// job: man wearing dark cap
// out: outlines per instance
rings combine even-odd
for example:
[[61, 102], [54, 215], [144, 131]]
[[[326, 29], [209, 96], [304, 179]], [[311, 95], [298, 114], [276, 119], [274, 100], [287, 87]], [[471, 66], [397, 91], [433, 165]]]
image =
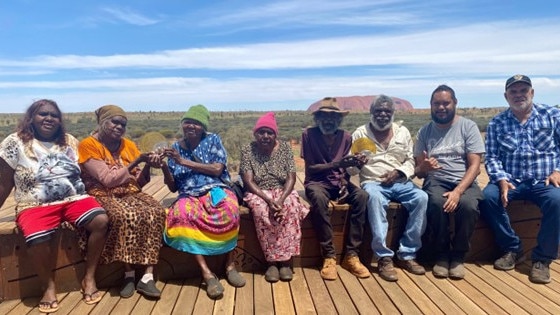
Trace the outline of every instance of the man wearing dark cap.
[[316, 126], [308, 128], [302, 133], [301, 156], [305, 163], [305, 178], [304, 183], [306, 196], [310, 204], [312, 221], [321, 247], [321, 253], [324, 259], [321, 271], [321, 277], [326, 280], [335, 280], [338, 276], [336, 266], [336, 254], [333, 242], [333, 231], [330, 219], [331, 214], [328, 207], [330, 200], [343, 199], [352, 206], [349, 215], [348, 237], [346, 239], [346, 253], [341, 266], [360, 278], [366, 278], [370, 276], [370, 272], [360, 261], [358, 253], [363, 237], [364, 227], [366, 220], [367, 193], [349, 181], [350, 177], [344, 169], [350, 167], [360, 167], [364, 165], [366, 160], [360, 156], [349, 155], [352, 143], [352, 139], [350, 133], [339, 128], [344, 116], [348, 115], [348, 111], [340, 110], [335, 98], [328, 97], [323, 99], [319, 108], [312, 113]]
[[534, 92], [530, 78], [524, 75], [514, 75], [506, 81], [504, 97], [509, 104], [509, 108], [492, 119], [487, 128], [485, 165], [491, 181], [483, 191], [485, 199], [481, 204], [481, 214], [494, 232], [497, 244], [504, 254], [494, 262], [494, 269], [510, 270], [525, 259], [520, 239], [511, 226], [506, 208], [510, 201], [522, 199], [531, 201], [540, 207], [542, 214], [541, 227], [537, 237], [537, 245], [532, 252], [532, 267], [529, 277], [530, 282], [545, 284], [551, 281], [549, 267], [550, 262], [557, 258], [559, 246], [560, 222], [560, 120], [560, 110], [554, 107], [533, 103]]

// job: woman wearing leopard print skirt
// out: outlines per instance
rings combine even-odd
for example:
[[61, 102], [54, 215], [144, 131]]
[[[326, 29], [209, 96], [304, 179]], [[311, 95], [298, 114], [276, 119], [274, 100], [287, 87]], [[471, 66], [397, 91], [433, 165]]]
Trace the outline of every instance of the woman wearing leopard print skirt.
[[[123, 137], [126, 131], [127, 119], [125, 112], [120, 107], [113, 105], [107, 105], [99, 108], [96, 112], [98, 127], [92, 135], [79, 142], [79, 161], [82, 168], [82, 177], [88, 193], [96, 198], [106, 210], [110, 220], [109, 233], [100, 263], [123, 262], [125, 267], [125, 276], [119, 296], [126, 298], [132, 296], [135, 290], [148, 297], [159, 298], [161, 293], [155, 285], [153, 274], [154, 265], [157, 264], [161, 247], [165, 216], [165, 209], [151, 196], [142, 192], [140, 188], [150, 181], [150, 167], [159, 167], [161, 162], [158, 155], [141, 153], [134, 142]], [[145, 273], [136, 285], [134, 265], [145, 267]], [[142, 169], [137, 165], [145, 163]]]

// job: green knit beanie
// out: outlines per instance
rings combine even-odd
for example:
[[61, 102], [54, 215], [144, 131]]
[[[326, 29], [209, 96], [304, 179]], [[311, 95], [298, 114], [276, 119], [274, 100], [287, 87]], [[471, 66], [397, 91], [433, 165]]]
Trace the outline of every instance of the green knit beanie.
[[190, 119], [198, 121], [204, 128], [206, 130], [208, 129], [209, 117], [210, 117], [209, 112], [205, 106], [198, 104], [200, 105], [195, 105], [189, 108], [188, 110], [183, 116], [181, 120], [182, 121], [186, 119]]

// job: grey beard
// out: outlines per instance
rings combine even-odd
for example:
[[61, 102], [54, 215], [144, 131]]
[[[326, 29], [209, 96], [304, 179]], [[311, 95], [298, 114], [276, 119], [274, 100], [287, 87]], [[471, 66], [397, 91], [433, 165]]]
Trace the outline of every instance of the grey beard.
[[391, 118], [389, 122], [383, 127], [379, 126], [373, 117], [373, 115], [370, 120], [370, 122], [373, 128], [378, 131], [384, 131], [389, 129], [392, 125], [394, 120], [394, 116], [391, 116]]

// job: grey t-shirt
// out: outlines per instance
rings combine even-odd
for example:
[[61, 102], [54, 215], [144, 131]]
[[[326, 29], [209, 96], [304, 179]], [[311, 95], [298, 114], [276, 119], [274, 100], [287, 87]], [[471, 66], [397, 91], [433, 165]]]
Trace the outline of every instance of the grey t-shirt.
[[417, 139], [414, 149], [414, 157], [421, 156], [425, 150], [429, 157], [435, 157], [442, 169], [430, 172], [427, 178], [432, 178], [443, 181], [457, 183], [462, 179], [465, 174], [467, 166], [467, 154], [472, 153], [485, 153], [485, 149], [481, 134], [475, 122], [469, 119], [459, 116], [457, 120], [448, 128], [440, 128], [433, 122], [428, 123], [419, 130]]

